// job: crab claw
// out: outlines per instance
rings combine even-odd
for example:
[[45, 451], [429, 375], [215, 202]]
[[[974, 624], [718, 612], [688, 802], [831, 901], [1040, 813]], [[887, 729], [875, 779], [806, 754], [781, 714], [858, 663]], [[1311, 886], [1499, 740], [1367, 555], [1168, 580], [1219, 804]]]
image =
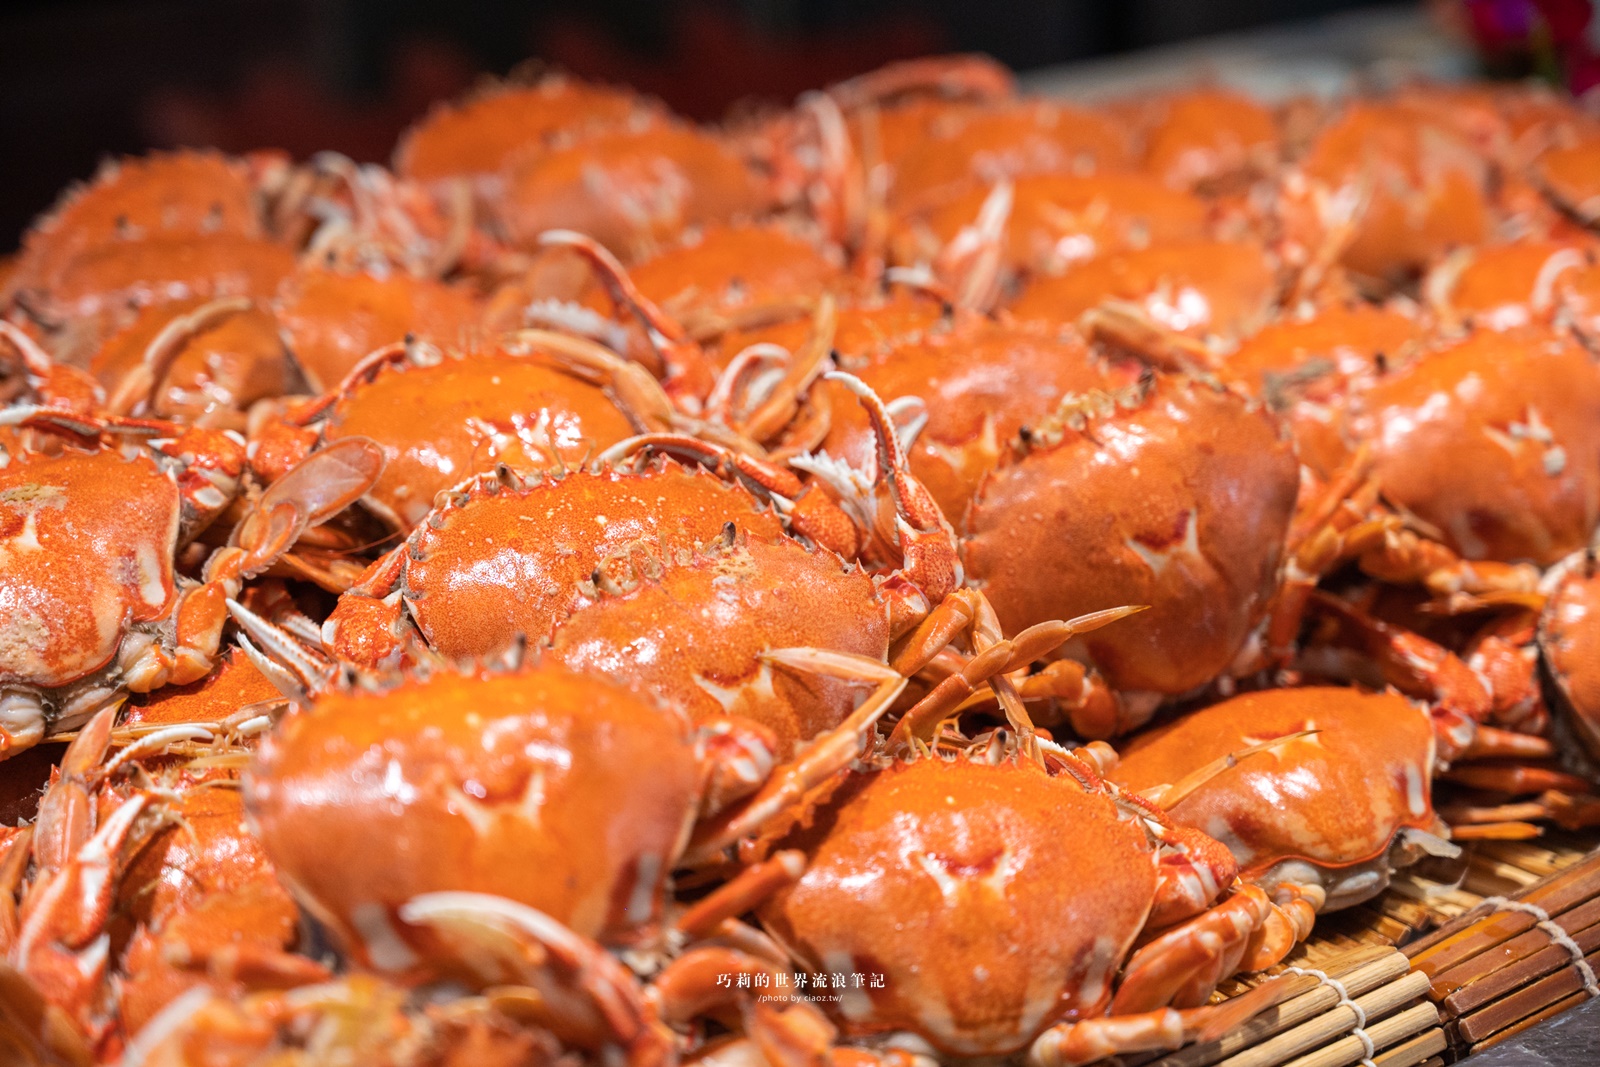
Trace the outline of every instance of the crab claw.
[[1009, 179], [1001, 179], [993, 188], [982, 204], [976, 219], [962, 229], [940, 252], [933, 265], [935, 277], [948, 288], [957, 307], [988, 311], [998, 302], [1001, 294], [1003, 255], [1007, 228], [1014, 204], [1014, 189]]
[[601, 947], [540, 910], [502, 897], [470, 892], [438, 892], [415, 896], [399, 908], [398, 918], [409, 926], [425, 930], [445, 953], [457, 953], [470, 970], [491, 985], [509, 980], [533, 987], [551, 1017], [539, 1020], [564, 1041], [597, 1050], [624, 1050], [630, 1063], [647, 1064], [671, 1060], [673, 1039], [657, 1019], [632, 973]]
[[895, 509], [895, 531], [902, 557], [902, 571], [933, 601], [939, 601], [963, 584], [964, 574], [953, 529], [926, 487], [911, 472], [908, 458], [896, 432], [894, 420], [883, 401], [865, 382], [853, 375], [836, 371], [827, 373], [824, 378], [841, 383], [855, 395], [868, 413], [876, 437], [878, 463]]
[[385, 453], [379, 444], [364, 436], [338, 439], [317, 451], [266, 490], [255, 508], [234, 531], [229, 544], [244, 549], [244, 556], [236, 565], [241, 578], [260, 572], [286, 552], [307, 529], [320, 524], [357, 502], [376, 482], [385, 467]]
[[240, 646], [255, 667], [289, 699], [301, 705], [309, 704], [313, 695], [328, 688], [337, 676], [337, 668], [307, 649], [287, 631], [275, 625], [232, 598], [226, 601], [227, 611], [244, 632], [239, 639]]

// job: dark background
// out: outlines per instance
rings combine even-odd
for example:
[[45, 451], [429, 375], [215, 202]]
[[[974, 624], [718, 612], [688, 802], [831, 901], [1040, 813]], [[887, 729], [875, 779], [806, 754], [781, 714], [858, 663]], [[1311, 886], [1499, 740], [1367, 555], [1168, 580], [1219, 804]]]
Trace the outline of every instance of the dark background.
[[0, 6], [0, 252], [13, 246], [22, 229], [69, 181], [90, 175], [103, 156], [174, 145], [212, 145], [234, 151], [270, 144], [301, 156], [330, 147], [362, 160], [385, 160], [399, 131], [434, 100], [460, 93], [483, 71], [501, 73], [534, 56], [579, 74], [634, 84], [694, 118], [717, 118], [736, 100], [753, 97], [788, 101], [798, 93], [892, 60], [937, 51], [978, 49], [1023, 69], [1360, 6], [1360, 0], [643, 0], [76, 0], [48, 3], [37, 0]]

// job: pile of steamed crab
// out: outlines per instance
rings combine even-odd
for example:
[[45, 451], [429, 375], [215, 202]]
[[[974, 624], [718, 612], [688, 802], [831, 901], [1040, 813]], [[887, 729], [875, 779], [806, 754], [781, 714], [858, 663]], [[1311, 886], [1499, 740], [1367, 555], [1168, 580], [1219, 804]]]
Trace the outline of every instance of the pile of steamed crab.
[[1215, 86], [1087, 105], [1020, 95], [1009, 72], [975, 56], [894, 65], [713, 129], [628, 90], [547, 73], [488, 85], [419, 119], [384, 166], [186, 150], [109, 161], [35, 222], [0, 271], [0, 1042], [5, 1063], [142, 1067], [575, 1064], [902, 1067], [978, 1057], [1050, 1067], [1213, 1038], [1273, 1003], [1275, 983], [1218, 1001], [1219, 983], [1274, 968], [1331, 912], [1371, 899], [1413, 863], [1444, 870], [1472, 842], [1600, 823], [1600, 573], [1600, 119], [1568, 99], [1525, 86], [1409, 85], [1365, 97], [1266, 104]]

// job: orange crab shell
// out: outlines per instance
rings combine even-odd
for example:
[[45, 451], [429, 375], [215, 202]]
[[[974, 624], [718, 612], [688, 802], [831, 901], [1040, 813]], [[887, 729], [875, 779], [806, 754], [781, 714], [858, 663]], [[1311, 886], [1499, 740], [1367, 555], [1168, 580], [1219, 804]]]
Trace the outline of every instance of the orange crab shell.
[[589, 600], [580, 590], [598, 566], [687, 552], [720, 536], [730, 520], [755, 538], [769, 540], [782, 535], [782, 522], [747, 491], [703, 470], [665, 461], [643, 471], [574, 471], [558, 478], [545, 478], [516, 491], [484, 477], [419, 524], [409, 540], [404, 583], [409, 610], [432, 649], [452, 659], [491, 655], [509, 648], [519, 635], [543, 641], [557, 621]]
[[138, 306], [178, 299], [236, 296], [267, 302], [296, 265], [293, 249], [274, 242], [229, 234], [208, 234], [194, 237], [162, 237], [133, 242], [115, 242], [88, 247], [63, 268], [56, 283], [47, 292], [39, 310], [48, 318], [101, 316], [121, 311], [125, 305]]
[[390, 366], [334, 404], [324, 425], [323, 438], [329, 442], [350, 436], [368, 436], [385, 450], [384, 471], [365, 501], [398, 529], [408, 530], [427, 515], [437, 494], [502, 461], [519, 470], [539, 470], [579, 464], [595, 452], [634, 434], [635, 427], [602, 389], [533, 356], [503, 346], [464, 355], [446, 354], [439, 362], [424, 366]]
[[807, 821], [778, 843], [806, 850], [810, 862], [801, 880], [760, 907], [758, 914], [767, 930], [813, 970], [870, 976], [867, 986], [846, 988], [829, 1011], [852, 1036], [900, 1029], [916, 1032], [952, 1056], [1015, 1052], [1058, 1019], [1102, 1015], [1110, 1001], [1113, 979], [1153, 904], [1157, 882], [1156, 859], [1143, 830], [1102, 793], [1088, 792], [1072, 776], [1052, 777], [1030, 761], [981, 762], [927, 757], [849, 776]]
[[[1406, 827], [1436, 833], [1440, 824], [1430, 805], [1436, 734], [1428, 714], [1397, 694], [1320, 687], [1249, 692], [1133, 737], [1109, 778], [1136, 791], [1176, 783], [1192, 772], [1251, 745], [1308, 730], [1317, 732], [1241, 758], [1236, 765], [1213, 775], [1169, 808], [1173, 820], [1210, 834], [1228, 846], [1240, 863], [1242, 877], [1272, 890], [1272, 868], [1297, 861], [1332, 870], [1383, 861], [1397, 833]], [[1330, 893], [1329, 907], [1346, 906], [1366, 897], [1344, 899]]]
[[976, 187], [987, 188], [1001, 178], [1043, 174], [1076, 174], [1125, 169], [1130, 165], [1130, 146], [1125, 133], [1101, 113], [1052, 101], [1032, 100], [995, 104], [954, 113], [899, 158], [894, 175], [890, 203], [902, 209], [934, 204]]
[[[1470, 319], [1473, 323], [1495, 329], [1514, 328], [1560, 316], [1591, 336], [1600, 337], [1600, 260], [1592, 243], [1541, 240], [1473, 249], [1468, 262], [1444, 285], [1424, 287], [1446, 307], [1441, 310]], [[1452, 263], [1440, 266], [1436, 275], [1442, 278], [1452, 272]]]
[[[958, 523], [983, 478], [1022, 427], [1047, 419], [1063, 394], [1113, 386], [1113, 375], [1074, 332], [1041, 330], [1022, 325], [998, 325], [962, 315], [947, 328], [932, 328], [862, 363], [841, 355], [841, 363], [886, 399], [912, 395], [925, 401], [928, 422], [908, 450], [913, 473], [922, 481], [951, 522]], [[871, 431], [863, 416], [847, 414], [849, 403], [835, 403], [835, 422], [823, 446], [833, 456], [864, 459], [872, 454]]]
[[[891, 352], [897, 347], [950, 320], [955, 313], [952, 308], [923, 294], [897, 289], [881, 299], [865, 299], [844, 303], [838, 310], [833, 346], [847, 366], [860, 366]], [[793, 352], [804, 344], [810, 334], [811, 322], [802, 319], [766, 325], [736, 328], [722, 338], [721, 352], [728, 358], [749, 345], [763, 342], [776, 344]]]
[[[819, 294], [840, 286], [844, 280], [842, 256], [837, 248], [829, 247], [778, 224], [714, 224], [630, 268], [629, 275], [639, 290], [702, 339], [716, 337], [725, 327], [745, 321], [758, 325], [764, 320], [802, 317]], [[609, 298], [596, 292], [586, 302], [603, 313], [615, 311]]]
[[517, 154], [539, 147], [549, 147], [596, 130], [625, 125], [656, 114], [660, 107], [628, 90], [562, 77], [547, 77], [532, 85], [500, 85], [474, 95], [464, 101], [437, 105], [420, 121], [403, 134], [395, 151], [394, 169], [403, 176], [428, 184], [463, 177], [481, 182], [500, 173]]
[[1106, 254], [1069, 267], [1059, 276], [1037, 278], [1009, 308], [1018, 319], [1045, 322], [1070, 322], [1110, 298], [1137, 303], [1159, 325], [1186, 335], [1232, 337], [1247, 335], [1265, 322], [1277, 300], [1279, 285], [1275, 266], [1266, 252], [1257, 245], [1220, 241], [1191, 241], [1155, 245], [1139, 250]]
[[182, 511], [178, 486], [142, 448], [126, 456], [113, 448], [90, 451], [67, 449], [54, 456], [12, 452], [9, 464], [0, 473], [0, 544], [5, 548], [0, 576], [0, 682], [54, 688], [74, 682], [113, 661], [128, 626], [164, 617], [172, 608], [176, 593], [173, 563]]
[[1398, 364], [1422, 340], [1423, 326], [1416, 319], [1397, 310], [1364, 304], [1319, 307], [1308, 317], [1287, 317], [1269, 324], [1243, 342], [1227, 358], [1220, 375], [1284, 415], [1293, 432], [1300, 459], [1321, 476], [1329, 477], [1348, 456], [1353, 444], [1347, 440], [1344, 413], [1354, 391], [1377, 376], [1379, 364]]
[[1037, 432], [1026, 450], [985, 477], [965, 518], [962, 549], [968, 580], [987, 593], [1007, 633], [1076, 613], [1132, 604], [1151, 604], [1150, 610], [1082, 638], [1082, 649], [1115, 688], [1178, 695], [1225, 671], [1263, 617], [1277, 588], [1279, 564], [1299, 485], [1299, 470], [1291, 443], [1277, 419], [1233, 392], [1191, 379], [1157, 377], [1143, 398], [1068, 398], [1053, 426]]
[[[152, 394], [151, 415], [179, 419], [194, 425], [242, 430], [246, 422], [243, 412], [258, 400], [283, 396], [299, 384], [279, 334], [278, 321], [266, 310], [253, 306], [232, 312], [181, 341], [182, 348]], [[90, 359], [89, 370], [112, 395], [124, 378], [141, 367], [147, 348], [172, 321], [201, 307], [204, 302], [194, 298], [143, 307], [127, 325], [107, 339]]]
[[1550, 571], [1545, 582], [1551, 593], [1539, 623], [1539, 644], [1555, 686], [1560, 693], [1572, 728], [1591, 758], [1600, 760], [1600, 625], [1596, 625], [1597, 606], [1600, 602], [1600, 585], [1591, 551], [1576, 553]]
[[223, 234], [252, 239], [263, 237], [260, 198], [248, 166], [214, 153], [186, 151], [106, 162], [91, 182], [74, 188], [26, 236], [18, 270], [27, 285], [50, 293], [62, 287], [78, 259], [98, 246]]
[[331, 390], [369, 353], [413, 335], [456, 348], [473, 340], [480, 311], [477, 300], [459, 288], [396, 271], [383, 276], [312, 268], [295, 272], [286, 282], [277, 299], [278, 315], [301, 370], [315, 391]]
[[156, 693], [134, 695], [118, 722], [124, 727], [152, 727], [197, 722], [206, 723], [220, 721], [251, 705], [280, 705], [283, 701], [280, 691], [240, 652], [229, 650], [205, 678], [187, 685], [166, 687]]
[[[204, 966], [184, 966], [173, 958], [200, 960], [254, 950], [276, 953], [288, 951], [297, 941], [300, 914], [292, 898], [277, 880], [273, 867], [246, 824], [243, 802], [236, 782], [224, 777], [178, 771], [159, 777], [179, 794], [167, 813], [175, 822], [144, 845], [122, 875], [119, 897], [119, 918], [134, 925], [119, 967], [124, 976], [117, 993], [123, 1032], [135, 1035], [160, 1009], [184, 992], [208, 981]], [[308, 958], [304, 966], [313, 981], [320, 967]]]
[[1592, 355], [1568, 336], [1546, 330], [1524, 329], [1501, 332], [1479, 330], [1460, 342], [1426, 352], [1365, 390], [1352, 414], [1352, 439], [1372, 442], [1375, 473], [1387, 497], [1438, 529], [1451, 548], [1466, 558], [1550, 564], [1587, 543], [1600, 518], [1600, 372]]
[[1303, 161], [1303, 170], [1313, 180], [1335, 189], [1365, 186], [1366, 200], [1341, 261], [1358, 275], [1391, 282], [1424, 269], [1431, 261], [1456, 246], [1482, 243], [1489, 235], [1492, 221], [1487, 166], [1470, 142], [1432, 111], [1396, 103], [1361, 103], [1352, 106], [1318, 135]]
[[523, 247], [535, 247], [541, 234], [557, 227], [584, 232], [625, 259], [638, 259], [671, 240], [685, 228], [756, 214], [771, 201], [758, 175], [725, 142], [695, 127], [660, 121], [643, 127], [602, 131], [565, 148], [527, 154], [508, 164], [506, 193], [499, 207], [500, 220], [510, 240]]
[[1587, 134], [1568, 145], [1553, 148], [1540, 156], [1535, 165], [1536, 178], [1552, 199], [1578, 219], [1591, 225], [1600, 219], [1600, 128], [1592, 128]]
[[1269, 171], [1280, 153], [1280, 135], [1273, 111], [1247, 95], [1216, 87], [1186, 90], [1146, 106], [1156, 114], [1144, 132], [1143, 168], [1174, 188], [1201, 188]]
[[261, 990], [238, 995], [214, 995], [196, 1005], [159, 1038], [143, 1045], [145, 1063], [167, 1067], [241, 1067], [269, 1063], [277, 1067], [321, 1067], [331, 1062], [358, 1063], [365, 1067], [414, 1067], [421, 1062], [446, 1067], [556, 1067], [573, 1059], [553, 1034], [519, 1012], [525, 1000], [508, 1010], [491, 998], [463, 998], [433, 1003], [420, 1003], [412, 990], [369, 974], [352, 972], [302, 990]]
[[[1014, 184], [1014, 204], [1007, 228], [1005, 260], [1010, 269], [1058, 273], [1069, 264], [1103, 253], [1137, 249], [1156, 244], [1202, 238], [1207, 232], [1207, 208], [1201, 200], [1140, 174], [1093, 175], [1049, 174], [1018, 178]], [[900, 263], [931, 262], [963, 229], [975, 221], [990, 190], [977, 188], [899, 221], [892, 238], [893, 258]]]
[[464, 891], [498, 895], [539, 909], [584, 936], [621, 944], [646, 939], [659, 923], [669, 873], [696, 812], [700, 768], [689, 722], [681, 714], [601, 678], [541, 664], [510, 674], [440, 672], [384, 692], [331, 693], [280, 723], [245, 776], [246, 803], [261, 842], [286, 883], [365, 965], [404, 971], [415, 959], [394, 916], [400, 905], [423, 892]]
[[840, 725], [854, 708], [861, 689], [829, 679], [797, 674], [764, 664], [758, 656], [774, 648], [809, 647], [886, 659], [890, 643], [890, 612], [873, 579], [824, 549], [809, 549], [786, 537], [767, 540], [746, 537], [684, 558], [665, 554], [634, 588], [581, 607], [555, 628], [549, 654], [555, 661], [584, 672], [622, 680], [668, 699], [703, 724], [731, 715], [758, 722], [775, 733], [777, 755], [785, 758], [800, 744]]

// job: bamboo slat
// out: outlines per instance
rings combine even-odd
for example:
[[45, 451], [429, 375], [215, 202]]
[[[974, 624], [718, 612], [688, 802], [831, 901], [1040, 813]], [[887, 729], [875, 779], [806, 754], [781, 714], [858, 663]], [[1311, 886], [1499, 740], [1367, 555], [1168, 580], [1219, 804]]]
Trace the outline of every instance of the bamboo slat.
[[[1572, 940], [1600, 974], [1600, 834], [1553, 831], [1540, 839], [1472, 842], [1464, 859], [1397, 875], [1389, 891], [1362, 905], [1319, 917], [1314, 934], [1284, 962], [1303, 971], [1318, 970], [1338, 982], [1366, 1016], [1365, 1031], [1373, 1043], [1372, 1062], [1379, 1067], [1443, 1067], [1478, 1049], [1486, 1048], [1588, 999], [1572, 954], [1539, 925], [1539, 916], [1486, 903], [1492, 896], [1539, 906]], [[1367, 1047], [1352, 1032], [1359, 1017], [1332, 986], [1309, 974], [1296, 975], [1281, 968], [1223, 983], [1216, 999], [1233, 997], [1276, 975], [1288, 991], [1281, 1003], [1216, 1041], [1168, 1053], [1121, 1057], [1124, 1064], [1142, 1067], [1351, 1067], [1361, 1062]]]
[[[1154, 1061], [1153, 1067], [1347, 1067], [1363, 1060], [1368, 1048], [1354, 1032], [1361, 1022], [1374, 1050], [1390, 1050], [1394, 1067], [1411, 1067], [1444, 1048], [1443, 1034], [1437, 1032], [1438, 1009], [1426, 999], [1429, 987], [1427, 977], [1410, 970], [1407, 958], [1395, 949], [1380, 945], [1358, 945], [1343, 953], [1330, 953], [1325, 940], [1297, 949], [1291, 969], [1278, 969], [1278, 981], [1286, 983], [1288, 999], [1214, 1042], [1183, 1049]], [[1319, 971], [1333, 982], [1294, 968]], [[1430, 1026], [1436, 1032], [1433, 1038], [1426, 1037]]]
[[[1600, 966], [1600, 851], [1574, 855], [1567, 841], [1546, 847], [1518, 841], [1515, 848], [1499, 847], [1486, 862], [1468, 863], [1487, 887], [1505, 884], [1521, 886], [1502, 900], [1486, 899], [1466, 913], [1404, 946], [1416, 973], [1428, 976], [1430, 998], [1438, 1005], [1454, 1058], [1489, 1047], [1600, 992], [1595, 975]], [[1520, 875], [1510, 872], [1520, 862]]]

